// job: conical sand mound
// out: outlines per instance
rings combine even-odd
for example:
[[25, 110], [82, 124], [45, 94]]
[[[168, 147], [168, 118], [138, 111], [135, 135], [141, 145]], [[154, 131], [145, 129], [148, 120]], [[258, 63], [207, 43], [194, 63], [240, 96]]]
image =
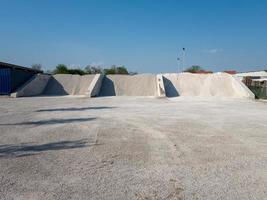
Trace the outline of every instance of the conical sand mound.
[[145, 74], [141, 74], [139, 75], [107, 75], [103, 80], [102, 85], [99, 96], [156, 96], [157, 92], [156, 75]]
[[164, 78], [164, 82], [166, 94], [167, 97], [184, 96], [216, 97], [229, 97], [250, 98], [254, 98], [254, 96], [250, 90], [240, 81], [231, 75], [225, 73], [203, 74], [182, 73], [180, 74], [163, 74]]
[[62, 74], [57, 74], [59, 75], [53, 75], [50, 79], [48, 83], [44, 92], [44, 95], [86, 95], [86, 94], [91, 83], [94, 77], [94, 75], [86, 75], [82, 76], [78, 75]]

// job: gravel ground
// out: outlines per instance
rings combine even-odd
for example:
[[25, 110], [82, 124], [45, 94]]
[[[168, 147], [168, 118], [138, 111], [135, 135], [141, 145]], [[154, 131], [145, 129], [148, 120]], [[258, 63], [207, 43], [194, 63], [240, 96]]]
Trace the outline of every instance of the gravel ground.
[[231, 99], [177, 98], [169, 100], [165, 99], [133, 97], [113, 97], [89, 99], [78, 97], [36, 97], [18, 99], [0, 98], [0, 199], [127, 199], [266, 199], [267, 193], [267, 102]]

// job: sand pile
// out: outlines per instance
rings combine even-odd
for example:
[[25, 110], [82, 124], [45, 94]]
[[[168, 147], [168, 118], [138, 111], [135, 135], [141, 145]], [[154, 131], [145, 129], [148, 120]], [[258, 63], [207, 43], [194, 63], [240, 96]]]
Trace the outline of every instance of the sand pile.
[[225, 73], [203, 74], [179, 73], [181, 74], [163, 74], [164, 78], [164, 83], [166, 92], [166, 96], [170, 97], [181, 96], [195, 96], [208, 97], [212, 96], [221, 97], [253, 97], [253, 95], [249, 89], [241, 82], [231, 75]]
[[156, 96], [157, 94], [157, 90], [156, 75], [146, 74], [142, 74], [138, 75], [107, 75], [103, 80], [102, 85], [99, 96]]
[[43, 94], [46, 95], [86, 95], [88, 91], [88, 89], [95, 75], [86, 75], [80, 76], [80, 75], [60, 74], [56, 74], [58, 75], [53, 75], [50, 79]]

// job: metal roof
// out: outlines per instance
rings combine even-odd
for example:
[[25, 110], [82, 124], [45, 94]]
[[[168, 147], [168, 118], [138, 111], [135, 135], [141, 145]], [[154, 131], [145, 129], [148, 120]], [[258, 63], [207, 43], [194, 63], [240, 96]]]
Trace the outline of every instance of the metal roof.
[[0, 68], [3, 67], [5, 67], [15, 69], [19, 69], [27, 71], [33, 71], [37, 73], [43, 73], [43, 71], [41, 70], [34, 69], [30, 68], [17, 65], [3, 62], [0, 62]]
[[267, 77], [267, 72], [264, 70], [260, 71], [249, 72], [237, 73], [236, 76], [242, 77], [246, 76], [257, 77]]
[[258, 79], [252, 79], [253, 81], [258, 82], [267, 81], [267, 78], [262, 78]]

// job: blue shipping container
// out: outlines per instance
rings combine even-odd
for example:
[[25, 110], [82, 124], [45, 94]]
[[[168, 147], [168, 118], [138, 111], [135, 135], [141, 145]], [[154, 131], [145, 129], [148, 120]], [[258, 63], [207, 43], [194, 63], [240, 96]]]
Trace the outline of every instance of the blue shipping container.
[[9, 95], [11, 92], [11, 69], [5, 68], [0, 68], [0, 95]]

